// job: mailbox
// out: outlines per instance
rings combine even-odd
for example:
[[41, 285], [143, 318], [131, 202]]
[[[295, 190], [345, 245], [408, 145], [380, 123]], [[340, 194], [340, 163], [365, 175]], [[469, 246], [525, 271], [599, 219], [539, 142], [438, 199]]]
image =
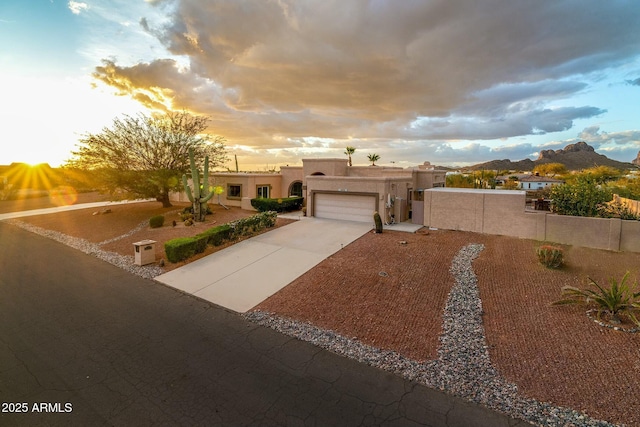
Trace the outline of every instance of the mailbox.
[[153, 263], [155, 262], [155, 247], [156, 241], [150, 240], [145, 240], [133, 243], [135, 250], [134, 257], [135, 255], [135, 264], [140, 266]]

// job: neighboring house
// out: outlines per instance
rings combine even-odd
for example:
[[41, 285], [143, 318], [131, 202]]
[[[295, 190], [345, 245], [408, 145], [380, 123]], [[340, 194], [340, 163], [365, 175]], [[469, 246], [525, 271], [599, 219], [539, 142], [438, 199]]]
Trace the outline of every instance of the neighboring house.
[[541, 190], [551, 186], [555, 184], [562, 184], [563, 181], [548, 177], [535, 175], [530, 175], [524, 176], [518, 179], [520, 189], [527, 191]]
[[[303, 166], [281, 167], [280, 173], [213, 173], [210, 185], [222, 186], [224, 191], [220, 196], [220, 202], [227, 206], [235, 206], [251, 210], [250, 200], [257, 197], [278, 198], [297, 196], [304, 196], [308, 216], [367, 222], [372, 222], [373, 211], [378, 211], [388, 221], [392, 217], [399, 222], [412, 219], [417, 223], [422, 223], [424, 207], [424, 190], [435, 187], [445, 187], [445, 171], [435, 170], [427, 163], [413, 168], [408, 168], [377, 166], [348, 166], [347, 159], [326, 158], [322, 159], [303, 159]], [[188, 201], [183, 193], [173, 193], [171, 199], [177, 201]], [[217, 203], [218, 199], [215, 195], [211, 203]]]

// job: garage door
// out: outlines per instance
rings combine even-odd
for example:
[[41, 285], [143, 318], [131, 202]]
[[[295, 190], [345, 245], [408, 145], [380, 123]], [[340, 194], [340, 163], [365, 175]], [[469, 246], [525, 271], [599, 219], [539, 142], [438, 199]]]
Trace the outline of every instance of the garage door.
[[376, 203], [376, 196], [370, 195], [334, 194], [330, 194], [316, 193], [314, 197], [314, 216], [319, 218], [336, 219], [363, 222], [373, 222], [373, 214], [375, 210]]

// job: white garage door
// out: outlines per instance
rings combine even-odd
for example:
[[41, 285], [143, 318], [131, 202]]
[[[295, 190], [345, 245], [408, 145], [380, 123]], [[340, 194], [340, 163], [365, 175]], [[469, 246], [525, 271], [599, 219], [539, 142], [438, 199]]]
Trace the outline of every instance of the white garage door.
[[314, 216], [321, 218], [347, 220], [352, 221], [373, 223], [373, 215], [375, 208], [376, 196], [344, 194], [330, 194], [316, 193], [314, 199]]

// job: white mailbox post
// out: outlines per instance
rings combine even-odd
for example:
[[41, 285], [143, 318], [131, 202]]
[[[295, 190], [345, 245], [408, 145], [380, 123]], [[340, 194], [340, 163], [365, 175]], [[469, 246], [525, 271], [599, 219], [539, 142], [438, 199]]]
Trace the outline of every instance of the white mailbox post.
[[133, 243], [135, 250], [135, 264], [141, 266], [155, 262], [155, 247], [156, 241], [150, 240], [144, 240], [137, 242]]

